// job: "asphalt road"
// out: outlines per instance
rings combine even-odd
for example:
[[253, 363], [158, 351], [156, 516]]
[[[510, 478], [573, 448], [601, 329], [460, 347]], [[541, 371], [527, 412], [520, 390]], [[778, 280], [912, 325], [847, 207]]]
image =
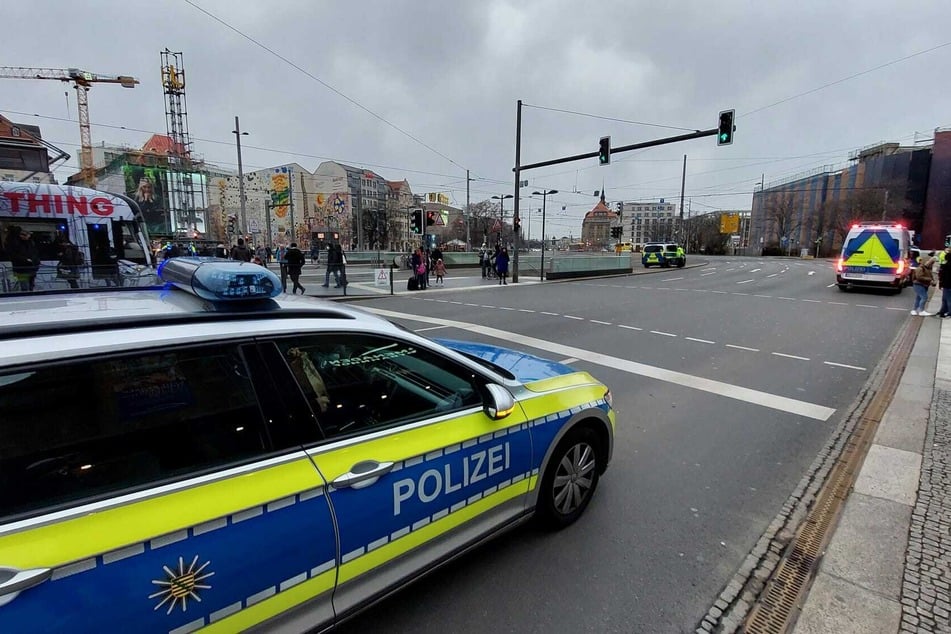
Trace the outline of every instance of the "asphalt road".
[[[395, 320], [431, 337], [472, 339], [520, 348], [591, 372], [611, 387], [619, 416], [614, 458], [586, 515], [576, 525], [556, 534], [521, 528], [432, 574], [344, 625], [342, 632], [568, 632], [691, 632], [786, 500], [883, 355], [909, 311], [913, 294], [843, 293], [834, 287], [830, 262], [785, 259], [709, 258], [707, 266], [630, 276], [545, 284], [429, 291], [363, 302], [360, 306], [393, 312]], [[473, 333], [472, 325], [490, 328]]]

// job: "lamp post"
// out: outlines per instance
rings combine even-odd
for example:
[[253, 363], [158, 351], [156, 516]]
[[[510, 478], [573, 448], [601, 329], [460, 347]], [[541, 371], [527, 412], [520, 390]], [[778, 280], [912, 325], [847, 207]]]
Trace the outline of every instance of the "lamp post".
[[235, 115], [235, 129], [232, 131], [236, 138], [238, 169], [240, 209], [241, 226], [240, 233], [245, 236], [248, 232], [246, 210], [246, 204], [244, 188], [244, 183], [240, 137], [243, 135], [248, 135], [248, 132], [240, 132], [239, 117]]
[[543, 199], [542, 218], [542, 245], [540, 271], [540, 281], [544, 281], [545, 241], [545, 231], [546, 209], [547, 195], [553, 194], [557, 194], [558, 190], [553, 189], [551, 190], [542, 190], [541, 192], [537, 191], [532, 192], [533, 195], [542, 195]]
[[504, 230], [504, 200], [514, 198], [513, 194], [506, 194], [501, 196], [497, 195], [492, 196], [491, 199], [500, 201], [500, 221], [499, 242], [502, 243], [502, 237]]

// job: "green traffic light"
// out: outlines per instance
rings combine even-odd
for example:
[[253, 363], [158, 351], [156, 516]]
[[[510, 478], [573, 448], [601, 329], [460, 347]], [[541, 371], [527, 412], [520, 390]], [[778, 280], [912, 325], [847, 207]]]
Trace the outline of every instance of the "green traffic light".
[[729, 139], [729, 135], [726, 133], [722, 133], [720, 136], [720, 140], [725, 142], [726, 141]]

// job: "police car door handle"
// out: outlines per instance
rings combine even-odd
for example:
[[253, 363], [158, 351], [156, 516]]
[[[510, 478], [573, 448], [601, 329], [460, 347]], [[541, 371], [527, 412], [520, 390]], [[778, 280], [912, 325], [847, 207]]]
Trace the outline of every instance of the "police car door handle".
[[38, 568], [34, 569], [18, 570], [10, 568], [0, 568], [0, 574], [4, 573], [8, 574], [13, 573], [9, 578], [0, 583], [0, 605], [3, 605], [11, 601], [22, 591], [40, 584], [48, 580], [52, 574], [52, 569], [48, 568]]
[[382, 476], [392, 470], [394, 462], [385, 462], [381, 463], [373, 460], [368, 460], [356, 463], [352, 466], [350, 471], [341, 475], [332, 481], [332, 485], [336, 488], [348, 488], [359, 489], [364, 488], [373, 484]]

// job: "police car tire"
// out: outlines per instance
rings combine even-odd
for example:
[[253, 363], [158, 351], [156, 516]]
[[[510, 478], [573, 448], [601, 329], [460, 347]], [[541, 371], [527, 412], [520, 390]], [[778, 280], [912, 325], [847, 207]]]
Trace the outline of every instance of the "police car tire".
[[685, 260], [681, 260], [677, 263], [677, 267], [679, 268], [683, 268], [685, 265]]
[[[568, 526], [574, 522], [582, 515], [596, 490], [602, 468], [598, 436], [592, 429], [582, 427], [571, 431], [560, 441], [552, 455], [547, 469], [542, 480], [536, 510], [536, 516], [541, 525], [550, 529], [560, 529]], [[580, 501], [571, 502], [565, 496], [581, 494]], [[576, 481], [571, 480], [573, 473], [579, 464], [582, 468], [580, 477], [575, 473]], [[588, 486], [583, 485], [588, 473]]]

